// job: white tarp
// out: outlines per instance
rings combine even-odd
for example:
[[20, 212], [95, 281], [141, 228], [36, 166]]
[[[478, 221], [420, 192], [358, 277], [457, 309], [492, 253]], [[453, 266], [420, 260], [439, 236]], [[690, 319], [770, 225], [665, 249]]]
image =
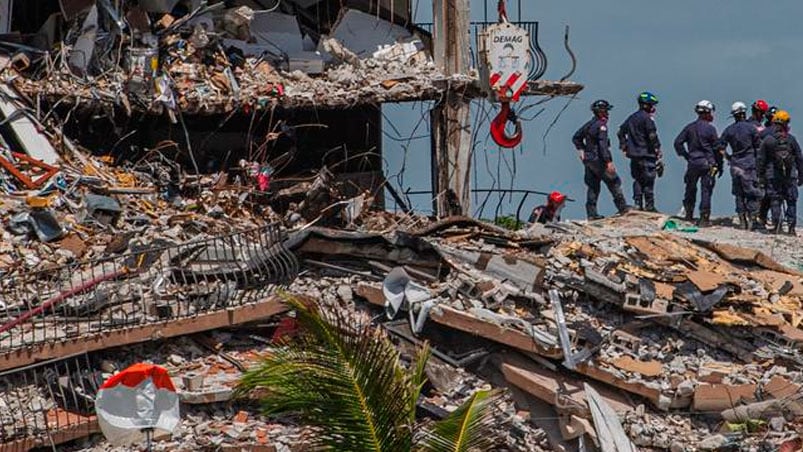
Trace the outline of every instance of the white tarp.
[[115, 446], [127, 446], [145, 443], [147, 431], [155, 435], [173, 432], [180, 422], [179, 399], [165, 370], [158, 366], [143, 364], [136, 364], [112, 377], [101, 387], [96, 398], [95, 407], [99, 425], [106, 439]]

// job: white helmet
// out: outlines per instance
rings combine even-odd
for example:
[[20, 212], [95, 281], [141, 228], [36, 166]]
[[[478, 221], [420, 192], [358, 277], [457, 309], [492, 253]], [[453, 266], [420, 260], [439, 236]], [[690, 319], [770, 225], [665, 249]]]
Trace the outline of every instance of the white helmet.
[[707, 100], [702, 100], [697, 103], [695, 107], [695, 111], [699, 114], [706, 113], [710, 113], [715, 111], [715, 106], [711, 101]]
[[731, 109], [731, 114], [735, 116], [739, 114], [746, 114], [747, 112], [747, 105], [740, 101], [736, 101], [738, 102], [733, 103]]

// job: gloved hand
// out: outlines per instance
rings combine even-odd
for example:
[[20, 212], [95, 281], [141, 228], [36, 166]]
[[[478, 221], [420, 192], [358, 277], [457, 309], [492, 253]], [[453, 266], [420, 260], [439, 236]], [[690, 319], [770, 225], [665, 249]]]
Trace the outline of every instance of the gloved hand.
[[659, 178], [663, 176], [665, 168], [664, 162], [662, 160], [658, 160], [656, 164], [656, 174]]
[[717, 174], [718, 170], [717, 166], [715, 165], [713, 165], [709, 167], [709, 176], [713, 177]]
[[717, 169], [717, 178], [721, 178], [724, 173], [724, 165], [721, 164], [716, 167]]

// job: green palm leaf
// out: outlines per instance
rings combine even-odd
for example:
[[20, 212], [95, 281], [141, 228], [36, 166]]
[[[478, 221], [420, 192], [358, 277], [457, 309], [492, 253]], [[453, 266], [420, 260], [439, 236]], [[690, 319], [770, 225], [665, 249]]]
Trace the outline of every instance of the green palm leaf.
[[494, 418], [494, 413], [498, 406], [502, 393], [499, 389], [491, 391], [477, 391], [465, 402], [446, 418], [434, 424], [431, 430], [427, 433], [419, 450], [430, 452], [458, 452], [483, 451], [491, 449], [497, 443], [493, 430], [499, 427]]
[[246, 373], [238, 385], [237, 394], [241, 396], [257, 388], [265, 389], [268, 395], [261, 400], [263, 412], [269, 415], [297, 415], [302, 423], [317, 428], [311, 447], [354, 452], [365, 451], [409, 451], [412, 446], [412, 435], [415, 406], [423, 380], [423, 366], [428, 354], [427, 348], [420, 353], [411, 376], [400, 363], [398, 351], [382, 332], [367, 325], [355, 324], [354, 319], [339, 311], [322, 310], [316, 305], [287, 297], [286, 302], [295, 309], [303, 334], [284, 345], [255, 369]]

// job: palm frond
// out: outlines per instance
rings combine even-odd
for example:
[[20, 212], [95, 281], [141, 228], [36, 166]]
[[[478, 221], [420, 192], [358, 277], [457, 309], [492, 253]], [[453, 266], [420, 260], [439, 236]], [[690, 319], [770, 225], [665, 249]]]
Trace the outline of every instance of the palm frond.
[[381, 331], [366, 325], [355, 324], [354, 319], [339, 311], [322, 310], [315, 304], [287, 297], [286, 302], [295, 309], [303, 335], [286, 343], [255, 369], [246, 373], [238, 385], [237, 394], [242, 395], [258, 388], [266, 390], [268, 395], [261, 400], [263, 412], [270, 415], [298, 415], [302, 423], [317, 428], [312, 446], [347, 451], [409, 451], [412, 444], [412, 422], [415, 405], [409, 401], [418, 397], [422, 378], [417, 374], [418, 363], [412, 376], [400, 365], [398, 351]]
[[499, 389], [489, 391], [477, 391], [465, 402], [447, 417], [434, 425], [425, 435], [420, 450], [428, 452], [463, 452], [488, 450], [494, 446], [496, 440], [493, 430], [499, 427], [494, 418], [494, 412], [497, 408], [502, 393]]
[[416, 408], [419, 396], [426, 382], [426, 372], [425, 374], [426, 365], [431, 355], [431, 349], [428, 342], [425, 342], [418, 352], [412, 367], [413, 371], [410, 383], [413, 388], [413, 390], [410, 395], [410, 417], [409, 421], [411, 425], [415, 423]]

